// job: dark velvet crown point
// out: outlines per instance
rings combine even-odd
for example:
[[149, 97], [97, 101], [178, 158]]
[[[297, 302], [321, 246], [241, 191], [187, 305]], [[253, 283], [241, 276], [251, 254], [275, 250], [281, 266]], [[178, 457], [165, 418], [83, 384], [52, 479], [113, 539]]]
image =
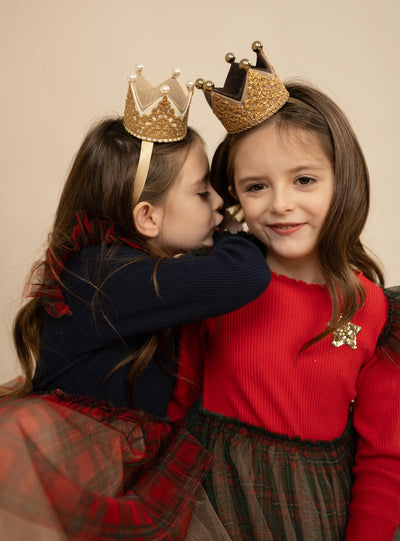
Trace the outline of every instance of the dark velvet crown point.
[[251, 48], [256, 55], [256, 60], [253, 66], [250, 60], [245, 58], [239, 62], [235, 61], [235, 55], [230, 52], [225, 55], [225, 60], [230, 66], [223, 87], [215, 87], [208, 82], [202, 81], [201, 87], [208, 103], [229, 134], [239, 133], [261, 123], [279, 110], [286, 102], [289, 96], [288, 92], [265, 55], [261, 41], [254, 41]]

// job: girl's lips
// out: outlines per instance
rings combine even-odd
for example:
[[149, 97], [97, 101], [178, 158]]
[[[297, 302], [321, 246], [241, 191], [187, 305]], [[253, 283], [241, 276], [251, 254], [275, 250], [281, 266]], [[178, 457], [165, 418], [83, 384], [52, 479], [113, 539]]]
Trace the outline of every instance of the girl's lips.
[[213, 229], [215, 230], [220, 228], [221, 223], [222, 223], [224, 218], [222, 217], [224, 216], [220, 216], [216, 221], [215, 225]]
[[284, 236], [290, 235], [298, 231], [302, 228], [304, 224], [302, 223], [283, 223], [279, 224], [271, 224], [267, 226], [275, 233], [279, 235]]

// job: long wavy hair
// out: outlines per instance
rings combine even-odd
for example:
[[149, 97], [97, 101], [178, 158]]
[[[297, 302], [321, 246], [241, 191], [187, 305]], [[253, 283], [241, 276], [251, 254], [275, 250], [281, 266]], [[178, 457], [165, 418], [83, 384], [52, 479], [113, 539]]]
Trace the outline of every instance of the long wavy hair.
[[[48, 240], [46, 254], [50, 253], [52, 257], [47, 259], [50, 271], [63, 287], [62, 279], [58, 277], [54, 265], [58, 264], [57, 248], [64, 246], [69, 247], [72, 243], [72, 233], [77, 221], [76, 211], [84, 212], [89, 220], [98, 219], [113, 225], [114, 234], [136, 243], [161, 261], [167, 254], [160, 251], [156, 253], [149, 245], [146, 238], [136, 230], [132, 214], [133, 208], [132, 202], [133, 186], [140, 154], [141, 141], [127, 133], [123, 126], [123, 119], [119, 117], [102, 120], [89, 131], [76, 155], [62, 192]], [[188, 128], [187, 135], [182, 141], [171, 143], [154, 143], [150, 166], [145, 186], [139, 201], [146, 201], [154, 205], [162, 203], [176, 179], [190, 149], [201, 138], [193, 129]], [[39, 357], [40, 339], [44, 314], [43, 299], [37, 296], [28, 301], [19, 311], [14, 321], [13, 336], [18, 357], [25, 379], [23, 386], [11, 393], [23, 396], [32, 390], [32, 380]], [[130, 402], [134, 406], [135, 387], [140, 376], [153, 356], [168, 344], [170, 329], [153, 334], [139, 350], [129, 355], [118, 364], [107, 377], [121, 366], [132, 363], [127, 380], [127, 392]], [[92, 301], [101, 303], [101, 284], [92, 284], [94, 293]], [[104, 260], [100, 266], [115, 253], [117, 245], [111, 249], [102, 250]], [[103, 248], [107, 240], [102, 239]], [[132, 264], [135, 260], [122, 263]], [[33, 279], [30, 275], [28, 283]]]
[[211, 170], [211, 181], [217, 192], [223, 197], [225, 207], [236, 206], [237, 202], [229, 192], [229, 187], [234, 191], [234, 159], [240, 142], [251, 134], [269, 124], [275, 124], [280, 131], [295, 128], [309, 131], [316, 134], [333, 167], [335, 183], [332, 201], [320, 233], [318, 243], [318, 254], [321, 267], [332, 302], [332, 316], [325, 330], [305, 344], [302, 350], [310, 346], [349, 322], [365, 301], [365, 292], [354, 271], [360, 271], [373, 282], [383, 285], [384, 281], [383, 273], [376, 261], [367, 253], [360, 239], [361, 234], [367, 219], [370, 201], [370, 186], [368, 170], [364, 156], [356, 136], [343, 112], [331, 99], [319, 90], [305, 83], [294, 81], [285, 84], [290, 96], [288, 102], [274, 115], [259, 125], [239, 134], [227, 135], [214, 154]]

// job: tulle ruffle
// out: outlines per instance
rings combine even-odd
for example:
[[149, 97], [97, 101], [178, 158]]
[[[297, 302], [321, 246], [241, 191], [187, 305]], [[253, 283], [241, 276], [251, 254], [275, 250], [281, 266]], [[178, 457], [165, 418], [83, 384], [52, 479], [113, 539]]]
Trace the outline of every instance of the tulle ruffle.
[[62, 289], [60, 276], [68, 259], [86, 247], [104, 244], [109, 245], [124, 244], [141, 251], [145, 251], [140, 246], [129, 240], [115, 234], [114, 226], [99, 219], [89, 219], [85, 213], [77, 212], [77, 223], [73, 230], [70, 243], [59, 246], [50, 246], [47, 251], [45, 260], [38, 263], [33, 269], [31, 282], [28, 289], [27, 297], [41, 297], [44, 309], [53, 317], [57, 318], [67, 315], [72, 315], [71, 310], [66, 302]]

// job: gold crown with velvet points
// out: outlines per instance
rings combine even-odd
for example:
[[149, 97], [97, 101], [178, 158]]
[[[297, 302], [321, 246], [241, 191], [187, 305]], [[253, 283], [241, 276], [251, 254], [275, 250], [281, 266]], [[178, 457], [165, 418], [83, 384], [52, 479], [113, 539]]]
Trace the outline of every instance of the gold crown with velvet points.
[[125, 107], [124, 120], [124, 128], [132, 135], [144, 141], [157, 142], [171, 142], [178, 141], [184, 138], [187, 132], [187, 124], [190, 106], [193, 94], [194, 82], [188, 82], [185, 88], [178, 80], [180, 69], [175, 69], [171, 77], [157, 86], [152, 85], [142, 76], [143, 65], [139, 64], [136, 68], [136, 74], [129, 77], [129, 84]]
[[254, 41], [251, 48], [256, 54], [256, 63], [253, 67], [248, 59], [244, 59], [237, 63], [233, 53], [228, 53], [224, 56], [226, 61], [231, 64], [224, 86], [216, 89], [213, 82], [202, 79], [197, 79], [195, 84], [197, 88], [202, 89], [210, 106], [229, 134], [239, 133], [259, 124], [277, 112], [287, 101], [289, 97], [289, 93], [277, 75], [274, 69], [263, 52], [263, 47], [260, 41]]

